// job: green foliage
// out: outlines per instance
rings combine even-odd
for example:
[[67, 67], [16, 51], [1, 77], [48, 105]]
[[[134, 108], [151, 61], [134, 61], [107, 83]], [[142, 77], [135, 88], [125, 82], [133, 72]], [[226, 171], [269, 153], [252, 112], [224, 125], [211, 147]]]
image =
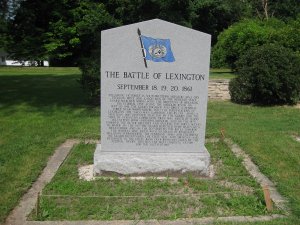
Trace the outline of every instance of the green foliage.
[[99, 104], [100, 103], [99, 99], [100, 95], [100, 62], [98, 58], [84, 58], [86, 59], [82, 59], [80, 68], [82, 72], [82, 75], [80, 81], [81, 84], [88, 94], [89, 99], [95, 104]]
[[80, 40], [80, 46], [82, 46], [80, 53], [81, 58], [79, 61], [79, 66], [82, 71], [82, 77], [80, 81], [92, 101], [99, 104], [100, 90], [100, 69], [99, 65], [100, 47], [100, 31], [105, 29], [123, 24], [128, 24], [154, 18], [156, 17], [176, 22], [184, 25], [188, 25], [189, 15], [189, 1], [184, 0], [180, 1], [143, 1], [137, 0], [133, 1], [117, 0], [104, 2], [103, 4], [87, 2], [81, 3], [73, 12], [77, 34]]
[[78, 38], [80, 41], [79, 50], [80, 48], [80, 55], [79, 66], [82, 72], [82, 76], [80, 81], [83, 87], [87, 92], [91, 100], [95, 103], [99, 104], [100, 88], [100, 31], [105, 29], [119, 25], [119, 22], [114, 19], [106, 10], [103, 4], [80, 3], [82, 4], [74, 11], [74, 18], [78, 20], [75, 23], [76, 30], [78, 31]]
[[161, 13], [157, 17], [174, 23], [175, 23], [189, 27], [191, 27], [190, 20], [192, 10], [191, 5], [192, 0], [176, 0], [178, 1], [170, 0], [158, 1], [160, 0], [156, 1], [160, 4]]
[[0, 49], [4, 48], [6, 46], [7, 40], [7, 25], [6, 21], [2, 18], [0, 16]]
[[49, 54], [55, 57], [63, 58], [71, 56], [76, 63], [80, 63], [82, 57], [95, 57], [93, 51], [97, 48], [97, 58], [99, 55], [100, 43], [100, 31], [118, 25], [109, 14], [102, 3], [96, 3], [88, 1], [81, 1], [76, 5], [72, 5], [72, 8], [63, 13], [61, 18], [56, 21], [51, 21], [49, 30], [47, 33], [47, 38], [44, 45], [47, 49]]
[[297, 18], [294, 20], [289, 20], [286, 24], [286, 26], [282, 27], [283, 28], [278, 30], [278, 31], [280, 38], [279, 42], [281, 45], [286, 47], [292, 50], [298, 54], [300, 57], [300, 13]]
[[275, 1], [271, 1], [270, 8], [271, 14], [277, 18], [284, 19], [291, 18], [295, 18], [298, 16], [299, 18], [300, 11], [300, 7], [299, 0], [277, 0]]
[[233, 102], [242, 103], [276, 104], [296, 104], [300, 98], [300, 58], [297, 56], [290, 50], [280, 46], [272, 44], [267, 44], [262, 46], [254, 47], [249, 50], [241, 57], [237, 63], [237, 67], [238, 77], [232, 80], [229, 87], [231, 97]]
[[[64, 1], [46, 0], [42, 1], [30, 0], [23, 1], [17, 0], [5, 0], [1, 2], [0, 7], [4, 13], [0, 12], [0, 46], [4, 46], [13, 58], [19, 60], [40, 61], [49, 59], [51, 66], [80, 66], [83, 72], [81, 82], [86, 90], [89, 90], [89, 95], [98, 97], [99, 89], [99, 81], [95, 77], [99, 75], [99, 71], [89, 61], [99, 63], [100, 47], [100, 31], [105, 29], [155, 18], [159, 18], [211, 34], [214, 45], [217, 35], [233, 23], [239, 21], [243, 18], [252, 17], [261, 11], [261, 2], [249, 0], [160, 0], [108, 0], [100, 1], [88, 0]], [[299, 52], [300, 23], [299, 19], [293, 22], [287, 22], [288, 26], [283, 22], [273, 19], [267, 22], [256, 20], [235, 25], [220, 35], [218, 43], [214, 49], [212, 64], [215, 68], [230, 65], [234, 69], [234, 64], [241, 54], [252, 46], [259, 45], [269, 42], [281, 42], [285, 46]], [[287, 17], [294, 18], [299, 11], [299, 7], [294, 0], [285, 1], [269, 1], [270, 15], [273, 14], [288, 21]], [[88, 65], [81, 65], [87, 61]], [[88, 68], [89, 64], [92, 68]]]
[[274, 19], [267, 21], [263, 21], [256, 19], [247, 19], [231, 26], [226, 30], [219, 35], [217, 44], [214, 46], [212, 54], [212, 65], [214, 68], [223, 67], [228, 67], [235, 68], [235, 63], [243, 53], [247, 51], [249, 48], [278, 40], [280, 38], [277, 31], [283, 27], [284, 23], [278, 20]]
[[40, 1], [28, 0], [26, 1], [21, 1], [20, 6], [16, 12], [15, 16], [13, 17], [13, 21], [10, 17], [9, 25], [8, 29], [11, 40], [6, 47], [12, 58], [19, 60], [37, 61], [46, 60], [48, 57], [47, 49], [45, 49], [44, 45], [47, 29], [48, 31], [49, 22], [52, 18], [52, 14], [49, 5], [51, 5], [51, 8], [56, 8], [57, 6], [53, 0], [45, 1]]
[[300, 15], [296, 20], [292, 20], [287, 23], [274, 18], [268, 20], [248, 19], [244, 20], [233, 25], [219, 35], [217, 44], [214, 47], [212, 53], [212, 65], [214, 68], [225, 67], [230, 67], [234, 70], [236, 66], [235, 63], [240, 57], [252, 47], [256, 46], [260, 46], [264, 44], [271, 43], [275, 43], [293, 50], [294, 51], [299, 51], [300, 35]]
[[297, 16], [300, 12], [300, 7], [299, 0], [265, 0], [266, 3], [267, 1], [267, 7], [264, 9], [262, 0], [250, 0], [252, 11], [252, 15], [256, 16], [262, 19], [266, 17], [266, 12], [267, 10], [268, 17], [275, 17], [279, 19], [285, 20], [289, 18], [296, 18]]
[[191, 6], [191, 0], [176, 0], [178, 1], [170, 0], [134, 0], [130, 1], [126, 0], [105, 0], [104, 3], [108, 11], [116, 20], [120, 21], [122, 25], [129, 24], [139, 22], [146, 20], [158, 18], [186, 26], [190, 26]]
[[82, 72], [82, 76], [80, 82], [92, 100], [99, 103], [98, 99], [100, 94], [100, 58], [99, 60], [100, 52], [100, 34], [101, 30], [116, 26], [119, 24], [107, 11], [104, 4], [87, 1], [80, 1], [77, 6], [72, 9], [67, 11], [65, 16], [59, 20], [50, 24], [50, 30], [47, 34], [48, 39], [44, 46], [45, 46], [50, 54], [61, 59], [70, 58], [79, 66]]
[[208, 33], [212, 35], [212, 43], [215, 44], [217, 39], [218, 34], [235, 22], [239, 21], [242, 17], [249, 16], [250, 4], [247, 2], [243, 2], [239, 0], [198, 0], [194, 1], [193, 0], [192, 9], [191, 21], [193, 29], [200, 30], [200, 31]]
[[248, 78], [244, 78], [244, 83], [243, 81], [242, 83], [240, 78], [234, 78], [236, 79], [232, 79], [229, 84], [229, 89], [232, 101], [238, 103], [245, 103], [243, 104], [251, 103], [252, 98], [251, 97], [251, 93], [250, 91], [252, 87], [250, 83], [245, 80]]
[[[112, 0], [96, 1], [92, 0], [72, 1], [64, 1], [46, 0], [42, 1], [28, 0], [24, 1], [18, 0], [3, 0], [0, 4], [0, 42], [11, 54], [13, 58], [24, 60], [44, 60], [50, 58], [51, 62], [63, 61], [69, 65], [77, 65], [81, 57], [90, 57], [90, 50], [99, 48], [99, 45], [95, 45], [95, 38], [99, 37], [98, 33], [102, 30], [108, 28], [142, 21], [155, 18], [159, 18], [209, 33], [212, 35], [213, 45], [216, 41], [217, 35], [233, 23], [245, 17], [254, 17], [263, 13], [262, 2], [259, 0], [179, 0], [175, 1], [171, 0]], [[296, 0], [278, 0], [274, 1], [268, 1], [268, 6], [269, 14], [285, 20], [289, 18], [295, 18], [300, 11], [300, 6]], [[6, 29], [6, 22], [9, 22], [10, 26]]]

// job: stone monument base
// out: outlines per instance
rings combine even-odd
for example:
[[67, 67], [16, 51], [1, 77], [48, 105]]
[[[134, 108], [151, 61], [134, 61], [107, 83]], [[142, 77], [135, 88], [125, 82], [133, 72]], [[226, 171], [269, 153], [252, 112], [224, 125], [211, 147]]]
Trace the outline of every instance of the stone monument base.
[[162, 172], [171, 173], [177, 172], [181, 173], [192, 172], [196, 172], [197, 174], [207, 176], [209, 172], [210, 156], [208, 152], [204, 146], [200, 153], [158, 153], [150, 152], [152, 153], [132, 152], [105, 152], [101, 151], [101, 146], [99, 143], [94, 154], [94, 175], [100, 175], [104, 172], [113, 172], [124, 175], [137, 174], [147, 174], [164, 173]]

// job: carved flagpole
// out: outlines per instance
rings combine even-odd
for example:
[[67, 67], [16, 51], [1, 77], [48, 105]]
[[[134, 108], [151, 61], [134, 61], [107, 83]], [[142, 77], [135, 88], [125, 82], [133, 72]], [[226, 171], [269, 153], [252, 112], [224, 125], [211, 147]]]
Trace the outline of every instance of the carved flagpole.
[[139, 38], [141, 46], [141, 48], [143, 56], [145, 66], [147, 69], [147, 65], [146, 58], [144, 48], [141, 37], [141, 32], [139, 28], [138, 27], [137, 31]]

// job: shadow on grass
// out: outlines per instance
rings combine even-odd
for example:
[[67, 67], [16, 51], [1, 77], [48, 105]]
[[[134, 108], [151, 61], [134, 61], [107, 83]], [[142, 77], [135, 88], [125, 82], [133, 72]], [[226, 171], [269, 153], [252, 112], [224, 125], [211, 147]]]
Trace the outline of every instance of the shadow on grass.
[[75, 74], [66, 75], [44, 74], [42, 75], [25, 75], [3, 76], [0, 77], [0, 108], [5, 109], [10, 108], [13, 106], [24, 104], [43, 110], [43, 108], [66, 106], [73, 108], [82, 107], [92, 107], [87, 103], [89, 103], [86, 95], [80, 86], [79, 79], [81, 75]]

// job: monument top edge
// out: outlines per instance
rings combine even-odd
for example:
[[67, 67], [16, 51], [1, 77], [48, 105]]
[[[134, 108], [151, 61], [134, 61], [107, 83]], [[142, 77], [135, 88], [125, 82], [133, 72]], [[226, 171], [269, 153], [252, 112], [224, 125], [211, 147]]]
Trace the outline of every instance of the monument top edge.
[[211, 35], [207, 33], [202, 32], [191, 28], [176, 24], [176, 23], [169, 22], [161, 19], [155, 18], [156, 19], [147, 20], [140, 22], [129, 24], [117, 27], [104, 30], [101, 31], [101, 33], [115, 31], [126, 28], [133, 27], [152, 25], [154, 25], [156, 24], [163, 27], [164, 26], [174, 26], [174, 28], [188, 30], [194, 32], [200, 33], [209, 37], [211, 37]]

